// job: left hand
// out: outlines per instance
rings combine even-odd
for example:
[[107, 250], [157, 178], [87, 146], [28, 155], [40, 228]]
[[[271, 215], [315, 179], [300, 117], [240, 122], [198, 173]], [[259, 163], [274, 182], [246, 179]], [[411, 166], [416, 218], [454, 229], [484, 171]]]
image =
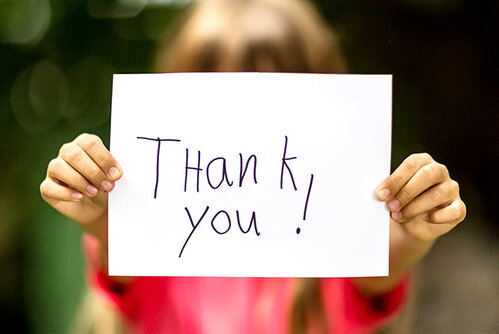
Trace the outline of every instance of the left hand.
[[378, 187], [376, 193], [379, 200], [386, 202], [392, 220], [401, 224], [410, 235], [422, 240], [433, 240], [449, 231], [464, 219], [466, 215], [466, 207], [459, 194], [459, 184], [450, 178], [447, 168], [443, 165], [438, 163], [427, 153], [411, 155], [386, 179]]

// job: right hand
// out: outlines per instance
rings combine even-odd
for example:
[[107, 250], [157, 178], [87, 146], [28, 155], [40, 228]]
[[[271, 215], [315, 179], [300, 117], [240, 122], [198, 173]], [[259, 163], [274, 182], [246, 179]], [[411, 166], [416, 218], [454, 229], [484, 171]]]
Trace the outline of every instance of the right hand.
[[102, 241], [107, 241], [107, 222], [108, 192], [112, 191], [115, 181], [122, 177], [122, 169], [98, 136], [89, 134], [82, 134], [73, 141], [62, 146], [57, 157], [49, 163], [46, 177], [39, 187], [44, 200], [61, 213], [79, 223], [85, 231], [93, 235]]

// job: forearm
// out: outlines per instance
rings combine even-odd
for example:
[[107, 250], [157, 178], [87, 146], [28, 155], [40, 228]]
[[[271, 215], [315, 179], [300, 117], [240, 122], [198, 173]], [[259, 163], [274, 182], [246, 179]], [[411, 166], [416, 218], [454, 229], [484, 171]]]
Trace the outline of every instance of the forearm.
[[424, 240], [418, 239], [408, 233], [402, 225], [390, 219], [390, 237], [389, 276], [383, 277], [375, 277], [355, 278], [354, 282], [360, 291], [367, 296], [376, 296], [387, 292], [394, 288], [413, 266], [425, 256], [432, 246], [436, 239], [430, 240]]
[[[87, 249], [87, 252], [93, 253], [93, 258], [97, 260], [89, 263], [93, 268], [92, 269], [105, 274], [108, 275], [108, 249], [107, 226], [107, 214], [106, 214], [97, 221], [88, 224], [82, 225], [84, 232], [94, 240], [96, 246], [92, 249]], [[133, 279], [130, 277], [113, 276], [109, 276], [110, 280], [116, 283], [122, 284], [131, 282]]]
[[391, 290], [412, 267], [425, 256], [437, 238], [446, 233], [463, 220], [466, 214], [466, 207], [459, 195], [459, 186], [457, 182], [451, 179], [447, 168], [443, 165], [434, 161], [432, 157], [425, 153], [411, 155], [398, 166], [395, 171], [378, 186], [376, 193], [378, 200], [383, 201], [390, 212], [390, 265], [389, 276], [385, 277], [355, 279], [355, 283], [366, 296], [375, 296]]
[[108, 273], [108, 250], [107, 243], [103, 243], [99, 241], [98, 244], [98, 250], [99, 254], [98, 254], [100, 262], [98, 268], [93, 268], [107, 275], [109, 279], [110, 280], [115, 283], [120, 284], [127, 284], [133, 281], [135, 277], [121, 276], [109, 276]]
[[108, 217], [107, 210], [100, 215], [100, 216], [95, 219], [91, 221], [85, 222], [78, 221], [78, 219], [74, 218], [80, 226], [82, 228], [83, 232], [91, 236], [97, 240], [99, 244], [102, 248], [107, 249], [108, 237]]

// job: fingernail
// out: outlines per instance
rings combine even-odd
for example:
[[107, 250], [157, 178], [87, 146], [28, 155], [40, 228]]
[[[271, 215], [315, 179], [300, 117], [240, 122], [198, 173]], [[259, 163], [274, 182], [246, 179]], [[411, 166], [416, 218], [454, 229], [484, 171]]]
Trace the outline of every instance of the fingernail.
[[387, 204], [388, 207], [390, 211], [396, 211], [400, 206], [400, 202], [396, 199], [391, 199]]
[[120, 171], [119, 169], [115, 167], [112, 167], [110, 168], [108, 173], [110, 177], [114, 180], [118, 178], [120, 175]]
[[93, 196], [97, 195], [98, 191], [98, 190], [95, 186], [91, 185], [88, 185], [86, 189], [86, 192], [91, 196]]
[[402, 221], [403, 217], [403, 214], [400, 212], [393, 212], [392, 214], [392, 218], [398, 221]]
[[72, 198], [75, 200], [80, 200], [84, 197], [83, 196], [80, 192], [73, 192], [72, 194]]
[[108, 192], [112, 190], [113, 186], [113, 184], [107, 180], [104, 180], [102, 181], [100, 186], [103, 191]]
[[381, 200], [385, 200], [389, 198], [390, 194], [390, 190], [386, 188], [384, 188], [379, 191], [379, 196]]
[[430, 214], [428, 213], [424, 213], [422, 218], [423, 218], [424, 221], [429, 222], [430, 222]]

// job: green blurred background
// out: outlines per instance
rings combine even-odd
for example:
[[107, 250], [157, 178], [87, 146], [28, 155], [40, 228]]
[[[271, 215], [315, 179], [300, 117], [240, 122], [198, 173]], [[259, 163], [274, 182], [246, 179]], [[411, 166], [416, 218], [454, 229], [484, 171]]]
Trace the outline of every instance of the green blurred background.
[[[69, 333], [85, 287], [79, 226], [58, 214], [42, 201], [38, 191], [49, 161], [55, 157], [60, 146], [83, 132], [95, 133], [108, 141], [111, 81], [113, 73], [149, 72], [155, 46], [188, 0], [0, 0], [0, 328], [15, 328], [17, 333]], [[440, 240], [421, 266], [416, 302], [409, 326], [412, 332], [429, 333], [499, 333], [499, 250], [497, 217], [499, 148], [498, 79], [498, 19], [499, 5], [498, 1], [446, 0], [405, 0], [375, 1], [315, 0], [317, 5], [339, 35], [351, 73], [394, 73], [393, 166], [398, 165], [409, 153], [426, 151], [448, 166], [454, 178], [460, 182], [469, 213], [466, 222]]]

